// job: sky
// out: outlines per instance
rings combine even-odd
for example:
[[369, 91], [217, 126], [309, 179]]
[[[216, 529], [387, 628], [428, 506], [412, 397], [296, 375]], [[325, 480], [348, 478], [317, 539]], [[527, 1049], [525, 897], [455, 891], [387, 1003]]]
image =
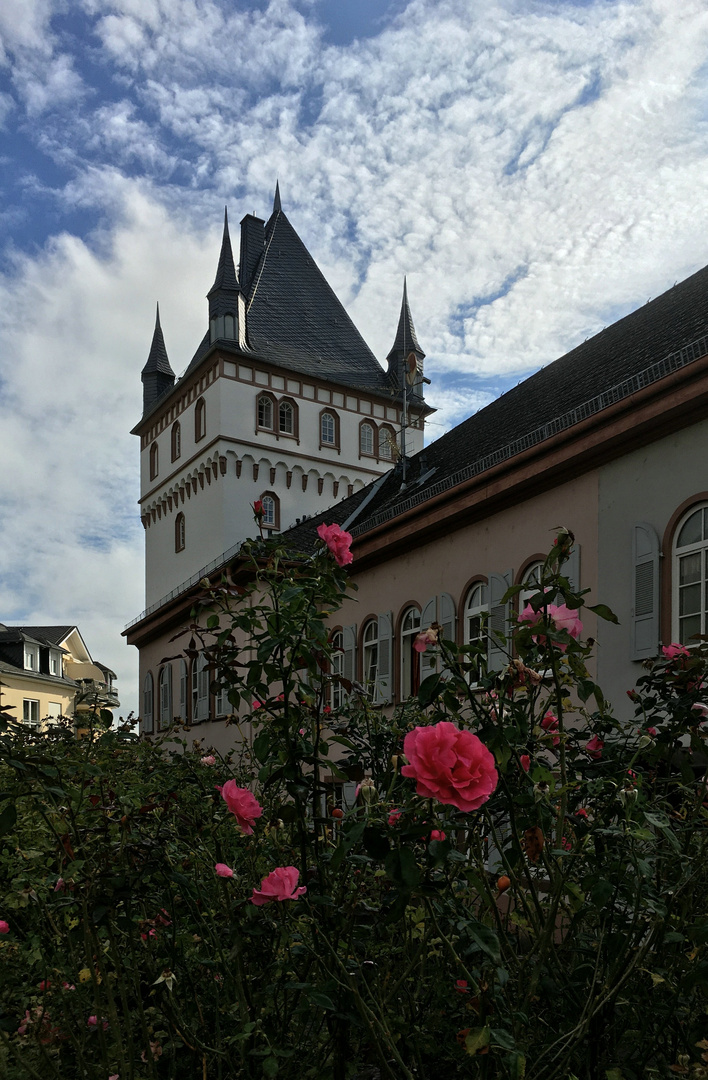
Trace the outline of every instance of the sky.
[[137, 656], [119, 633], [144, 607], [143, 533], [138, 514], [138, 440], [129, 433], [141, 414], [141, 371], [148, 353], [157, 300], [172, 368], [184, 371], [207, 326], [206, 292], [213, 281], [225, 204], [234, 223], [250, 211], [267, 218], [278, 178], [284, 209], [376, 355], [383, 360], [394, 339], [404, 274], [418, 338], [427, 355], [432, 440], [532, 372], [708, 263], [708, 0], [170, 0], [0, 0], [0, 622], [78, 624], [93, 656], [116, 670], [124, 713], [137, 706]]

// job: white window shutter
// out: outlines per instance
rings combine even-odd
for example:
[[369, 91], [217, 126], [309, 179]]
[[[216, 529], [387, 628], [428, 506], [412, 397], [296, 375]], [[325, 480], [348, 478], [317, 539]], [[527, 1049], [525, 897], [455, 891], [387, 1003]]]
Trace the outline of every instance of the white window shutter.
[[[438, 596], [438, 619], [442, 628], [440, 634], [443, 640], [456, 642], [456, 630], [457, 612], [455, 603], [451, 595], [446, 593], [443, 593]], [[444, 669], [442, 674], [449, 674], [449, 669]]]
[[[429, 646], [426, 651], [420, 654], [420, 678], [421, 682], [430, 675], [436, 671], [437, 663], [437, 656], [433, 648]], [[437, 621], [437, 597], [432, 597], [425, 605], [421, 614], [421, 631], [428, 629], [432, 623]]]
[[195, 719], [201, 720], [205, 720], [209, 718], [209, 668], [205, 658], [201, 654], [198, 661], [197, 686], [197, 706]]
[[350, 682], [354, 682], [356, 678], [356, 658], [357, 626], [355, 625], [342, 627], [342, 667], [341, 671], [342, 677]]
[[355, 805], [356, 799], [357, 782], [345, 781], [342, 785], [342, 802], [344, 810], [349, 810]]
[[183, 721], [187, 720], [188, 677], [188, 669], [185, 660], [180, 660], [180, 708], [179, 713], [180, 717]]
[[580, 589], [580, 545], [574, 544], [569, 557], [561, 570], [562, 575], [568, 579], [570, 585], [571, 591], [576, 592]]
[[658, 536], [652, 525], [644, 522], [634, 524], [632, 531], [632, 559], [633, 565], [632, 588], [632, 614], [630, 660], [640, 660], [655, 657], [659, 650], [659, 570], [660, 544]]
[[506, 653], [492, 633], [497, 632], [508, 638], [510, 631], [510, 603], [502, 603], [502, 598], [513, 583], [513, 570], [509, 570], [504, 573], [489, 573], [489, 635], [488, 666], [489, 670], [499, 670], [508, 663], [508, 658]]
[[390, 704], [393, 697], [392, 661], [393, 643], [393, 617], [391, 612], [378, 615], [378, 667], [374, 698], [374, 704]]

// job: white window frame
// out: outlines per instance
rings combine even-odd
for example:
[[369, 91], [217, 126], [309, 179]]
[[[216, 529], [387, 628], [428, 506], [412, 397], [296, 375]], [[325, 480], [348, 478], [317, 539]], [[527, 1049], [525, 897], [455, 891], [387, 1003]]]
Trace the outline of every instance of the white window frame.
[[378, 676], [379, 652], [378, 621], [375, 617], [367, 621], [362, 634], [362, 681], [367, 690], [375, 691]]
[[419, 687], [421, 674], [420, 653], [412, 647], [416, 637], [421, 631], [421, 612], [416, 606], [410, 606], [405, 611], [402, 618], [400, 628], [400, 700], [405, 701], [415, 693], [414, 686], [416, 680]]
[[159, 728], [163, 730], [169, 728], [173, 721], [172, 698], [172, 667], [170, 663], [161, 667], [159, 678]]
[[24, 669], [30, 671], [39, 672], [40, 660], [40, 649], [38, 645], [24, 642]]
[[[332, 646], [332, 655], [330, 665], [331, 674], [335, 676], [342, 676], [344, 664], [343, 641], [343, 632], [339, 630], [333, 633], [331, 642]], [[330, 685], [331, 689], [330, 698], [331, 707], [335, 710], [339, 709], [344, 705], [345, 699], [345, 693], [342, 684], [333, 680]]]
[[[360, 429], [360, 453], [369, 456], [375, 456], [375, 434], [374, 425], [367, 421], [361, 424]], [[364, 431], [370, 432], [371, 443], [369, 447], [365, 446], [364, 437]]]
[[278, 408], [278, 413], [279, 433], [289, 435], [294, 435], [295, 429], [295, 410], [293, 404], [288, 401], [280, 401]]
[[[684, 644], [689, 648], [696, 645], [697, 641], [692, 639], [693, 633], [706, 634], [708, 622], [708, 503], [703, 502], [691, 507], [681, 519], [675, 528], [672, 549], [672, 640]], [[699, 588], [699, 604], [702, 609], [687, 616], [681, 615], [682, 590], [692, 586]], [[679, 541], [681, 533], [690, 520], [696, 515], [701, 515], [701, 539], [681, 545]], [[682, 561], [698, 556], [700, 567], [698, 579], [683, 585], [680, 580]], [[688, 633], [682, 627], [682, 621], [698, 617], [698, 628], [692, 627]]]
[[336, 446], [336, 422], [332, 413], [326, 411], [321, 414], [320, 421], [320, 440], [322, 444], [329, 446]]
[[275, 528], [276, 522], [276, 512], [275, 501], [272, 496], [266, 495], [261, 499], [263, 512], [262, 523], [264, 527]]
[[39, 710], [40, 704], [39, 699], [23, 699], [23, 724], [33, 730], [39, 730], [40, 724]]
[[144, 732], [149, 733], [153, 733], [154, 729], [154, 680], [151, 672], [147, 672], [143, 684], [143, 708], [142, 712], [143, 728]]
[[57, 650], [51, 649], [49, 655], [49, 672], [51, 676], [62, 678], [62, 654]]
[[260, 395], [257, 402], [258, 418], [258, 427], [263, 429], [272, 431], [273, 427], [273, 401], [268, 395]]

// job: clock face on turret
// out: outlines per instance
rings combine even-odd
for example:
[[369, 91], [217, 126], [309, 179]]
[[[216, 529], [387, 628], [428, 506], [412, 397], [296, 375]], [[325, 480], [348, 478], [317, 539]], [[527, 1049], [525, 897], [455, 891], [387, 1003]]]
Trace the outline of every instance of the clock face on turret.
[[418, 375], [417, 358], [415, 352], [410, 352], [406, 358], [405, 363], [405, 373], [406, 381], [409, 386], [413, 386], [417, 379]]

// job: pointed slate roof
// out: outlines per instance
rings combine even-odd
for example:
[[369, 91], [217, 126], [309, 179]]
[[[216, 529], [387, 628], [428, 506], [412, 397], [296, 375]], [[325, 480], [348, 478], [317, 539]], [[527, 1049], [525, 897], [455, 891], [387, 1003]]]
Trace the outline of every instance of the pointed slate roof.
[[387, 359], [393, 359], [397, 356], [406, 356], [412, 350], [419, 354], [422, 359], [425, 355], [418, 342], [411, 314], [407, 296], [407, 282], [404, 276], [403, 295], [401, 309], [397, 331], [393, 346], [388, 354]]
[[160, 323], [159, 306], [158, 302], [156, 309], [156, 320], [154, 332], [148, 358], [142, 372], [143, 375], [155, 372], [170, 376], [174, 379], [174, 373], [170, 365], [165, 345]]
[[226, 289], [231, 290], [238, 290], [239, 286], [235, 268], [228, 225], [227, 207], [224, 209], [224, 224], [221, 249], [215, 280], [207, 295], [211, 296], [214, 292]]

